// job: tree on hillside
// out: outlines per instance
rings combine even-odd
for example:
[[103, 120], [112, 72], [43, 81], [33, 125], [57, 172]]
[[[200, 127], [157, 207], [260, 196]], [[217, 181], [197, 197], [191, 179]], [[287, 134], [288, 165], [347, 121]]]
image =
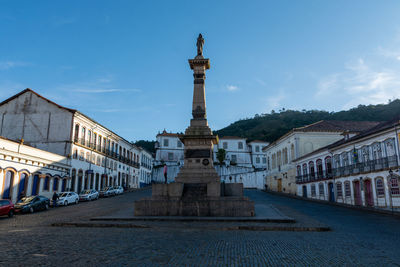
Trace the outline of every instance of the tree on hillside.
[[218, 149], [216, 156], [218, 161], [220, 165], [222, 165], [226, 157], [226, 150], [224, 149]]

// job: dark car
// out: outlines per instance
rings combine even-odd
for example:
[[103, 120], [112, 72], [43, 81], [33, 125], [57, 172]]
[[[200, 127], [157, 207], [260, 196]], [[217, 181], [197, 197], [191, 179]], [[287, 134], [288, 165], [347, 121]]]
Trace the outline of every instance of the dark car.
[[48, 209], [50, 205], [50, 201], [47, 197], [41, 196], [30, 196], [28, 197], [24, 197], [14, 205], [15, 212], [27, 213], [28, 212], [32, 213], [35, 211], [42, 210], [46, 210]]
[[0, 199], [0, 216], [7, 215], [10, 217], [13, 217], [14, 213], [14, 204], [10, 201], [12, 200], [4, 199]]

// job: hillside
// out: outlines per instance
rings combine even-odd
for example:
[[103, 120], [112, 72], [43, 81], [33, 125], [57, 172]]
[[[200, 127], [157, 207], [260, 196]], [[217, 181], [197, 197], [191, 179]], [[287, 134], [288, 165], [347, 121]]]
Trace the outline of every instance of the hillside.
[[400, 100], [397, 99], [386, 104], [372, 105], [360, 105], [347, 111], [333, 112], [321, 111], [315, 110], [305, 111], [283, 110], [279, 112], [272, 112], [269, 114], [265, 114], [257, 115], [253, 118], [240, 120], [231, 124], [224, 128], [214, 132], [221, 137], [226, 136], [236, 136], [248, 138], [250, 141], [255, 139], [273, 142], [293, 128], [299, 127], [322, 120], [363, 121], [387, 121], [400, 114]]

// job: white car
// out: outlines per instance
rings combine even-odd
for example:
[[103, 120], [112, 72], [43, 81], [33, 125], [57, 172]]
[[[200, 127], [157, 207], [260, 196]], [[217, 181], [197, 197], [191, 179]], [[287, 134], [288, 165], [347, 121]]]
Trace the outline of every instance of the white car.
[[123, 194], [124, 190], [122, 186], [115, 186], [114, 189], [116, 195]]
[[59, 198], [57, 202], [58, 205], [62, 205], [66, 206], [72, 203], [78, 204], [79, 200], [79, 197], [77, 193], [73, 192], [62, 192], [61, 194], [60, 192]]
[[101, 190], [99, 195], [101, 196], [99, 197], [106, 197], [113, 196], [115, 195], [115, 191], [113, 187], [107, 187], [105, 188], [104, 188]]
[[79, 195], [79, 200], [82, 201], [89, 201], [94, 200], [99, 198], [99, 193], [95, 190], [92, 189], [88, 190], [83, 190]]

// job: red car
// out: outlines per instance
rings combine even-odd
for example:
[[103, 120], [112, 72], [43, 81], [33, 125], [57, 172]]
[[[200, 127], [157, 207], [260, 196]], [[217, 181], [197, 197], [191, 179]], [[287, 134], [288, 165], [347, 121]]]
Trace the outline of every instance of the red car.
[[7, 215], [10, 217], [13, 217], [14, 213], [14, 204], [10, 201], [12, 200], [4, 199], [0, 199], [0, 216]]

